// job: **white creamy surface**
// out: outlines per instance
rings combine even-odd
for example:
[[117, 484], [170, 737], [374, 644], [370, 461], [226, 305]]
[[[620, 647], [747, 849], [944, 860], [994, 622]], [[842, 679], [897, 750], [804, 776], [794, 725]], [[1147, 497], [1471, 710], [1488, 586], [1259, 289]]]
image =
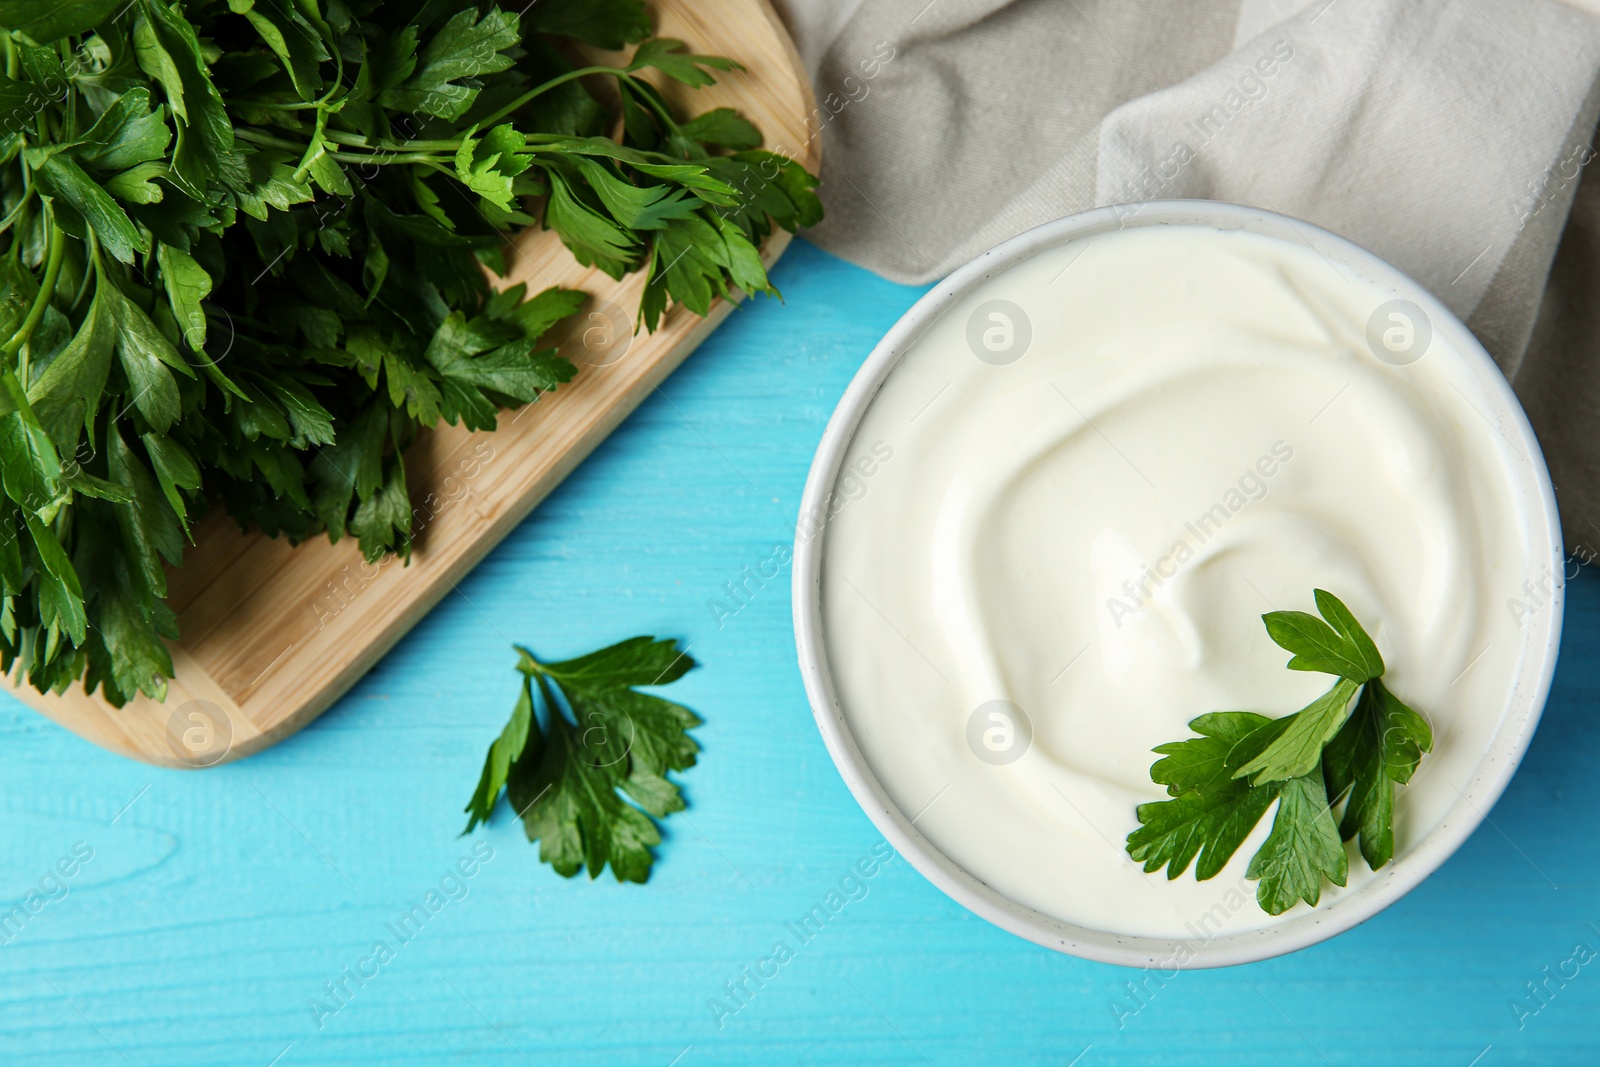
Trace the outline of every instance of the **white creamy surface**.
[[[1254, 235], [1196, 227], [1146, 226], [1080, 239], [1013, 267], [947, 309], [892, 369], [855, 432], [822, 549], [822, 614], [829, 667], [850, 728], [886, 791], [939, 850], [1007, 897], [1068, 922], [1119, 934], [1180, 938], [1238, 933], [1305, 914], [1303, 904], [1276, 920], [1259, 910], [1243, 871], [1268, 830], [1274, 808], [1214, 881], [1147, 875], [1122, 850], [1138, 804], [1165, 798], [1148, 777], [1154, 745], [1191, 736], [1187, 721], [1211, 710], [1295, 711], [1327, 688], [1327, 676], [1290, 671], [1259, 620], [1268, 609], [1312, 610], [1312, 587], [1333, 590], [1372, 631], [1389, 666], [1386, 683], [1433, 722], [1437, 746], [1396, 800], [1397, 856], [1404, 856], [1455, 802], [1501, 721], [1524, 651], [1509, 604], [1531, 575], [1526, 513], [1511, 476], [1518, 457], [1483, 413], [1494, 409], [1473, 376], [1437, 334], [1418, 362], [1393, 367], [1368, 350], [1367, 320], [1392, 294], [1302, 247]], [[1033, 339], [1021, 359], [1001, 366], [976, 358], [966, 336], [973, 309], [998, 298], [1022, 307]], [[994, 699], [1023, 708], [1034, 737], [1014, 762], [985, 762], [969, 743], [969, 719]], [[1323, 907], [1374, 879], [1351, 844], [1350, 887], [1327, 887]]]

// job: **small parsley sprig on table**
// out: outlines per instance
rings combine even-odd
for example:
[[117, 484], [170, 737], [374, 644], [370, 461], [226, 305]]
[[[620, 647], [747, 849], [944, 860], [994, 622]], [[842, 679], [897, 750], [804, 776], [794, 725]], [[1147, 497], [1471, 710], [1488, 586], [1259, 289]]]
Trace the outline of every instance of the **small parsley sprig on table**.
[[646, 882], [661, 837], [653, 821], [686, 808], [678, 787], [665, 776], [695, 765], [698, 746], [686, 731], [702, 723], [690, 709], [633, 687], [669, 684], [696, 665], [674, 642], [641, 635], [575, 659], [543, 664], [527, 649], [517, 646], [523, 689], [508, 724], [489, 749], [477, 789], [464, 810], [470, 815], [465, 834], [488, 820], [503, 789], [522, 820], [528, 840], [540, 842], [540, 859], [568, 878], [587, 867], [592, 880], [609, 863], [617, 881]]
[[[1245, 876], [1258, 882], [1257, 901], [1268, 914], [1279, 915], [1301, 901], [1316, 906], [1325, 879], [1343, 887], [1349, 872], [1343, 842], [1357, 836], [1361, 856], [1376, 871], [1394, 857], [1394, 785], [1407, 783], [1434, 742], [1429, 724], [1380, 681], [1386, 667], [1374, 642], [1346, 606], [1332, 594], [1319, 588], [1313, 595], [1321, 617], [1298, 611], [1272, 612], [1262, 617], [1271, 639], [1293, 655], [1287, 668], [1333, 675], [1338, 679], [1327, 692], [1296, 713], [1274, 719], [1247, 711], [1214, 712], [1192, 720], [1189, 725], [1199, 736], [1158, 746], [1154, 751], [1164, 757], [1151, 767], [1152, 781], [1166, 787], [1171, 799], [1137, 807], [1141, 827], [1128, 835], [1127, 852], [1151, 874], [1166, 865], [1169, 880], [1178, 878], [1193, 861], [1197, 880], [1218, 875], [1273, 802], [1280, 802], [1271, 833], [1251, 861]], [[1343, 817], [1335, 824], [1332, 808], [1344, 800]]]

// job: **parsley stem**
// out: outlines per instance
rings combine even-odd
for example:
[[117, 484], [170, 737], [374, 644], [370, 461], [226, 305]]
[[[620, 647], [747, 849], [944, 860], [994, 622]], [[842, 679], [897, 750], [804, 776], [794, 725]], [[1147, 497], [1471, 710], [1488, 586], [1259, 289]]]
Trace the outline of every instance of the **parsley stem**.
[[[390, 152], [376, 151], [364, 153], [332, 152], [326, 153], [337, 161], [355, 164], [376, 163], [380, 165], [407, 163], [436, 162], [436, 157], [426, 152], [402, 154]], [[308, 145], [244, 129], [235, 129], [235, 136], [253, 143], [303, 154], [307, 152]]]
[[[337, 63], [336, 76], [327, 91], [318, 99], [310, 101], [282, 102], [245, 98], [228, 97], [226, 104], [267, 111], [296, 111], [326, 108], [332, 103], [339, 89], [343, 87], [343, 57], [335, 50], [335, 58]], [[342, 97], [331, 110], [336, 111], [344, 104]]]
[[84, 276], [78, 291], [73, 300], [70, 310], [75, 311], [81, 304], [90, 290], [92, 281], [99, 278], [101, 271], [99, 252], [99, 243], [94, 229], [90, 226], [87, 230], [87, 240], [89, 248], [89, 255], [84, 268]]
[[363, 148], [379, 152], [407, 150], [418, 151], [456, 151], [460, 145], [460, 140], [411, 140], [388, 143], [384, 142], [374, 145], [364, 135], [352, 134], [334, 130], [324, 132], [324, 137], [331, 142], [350, 147]]
[[246, 128], [236, 128], [233, 133], [235, 138], [269, 147], [276, 147], [295, 152], [303, 152], [306, 146], [301, 144]]
[[354, 164], [376, 164], [380, 166], [395, 164], [410, 164], [414, 163], [437, 164], [440, 157], [424, 152], [400, 154], [378, 152], [378, 153], [361, 154], [344, 152], [328, 152], [330, 157], [340, 162]]
[[522, 645], [512, 645], [521, 658], [519, 666], [525, 673], [539, 673], [543, 672], [543, 667], [537, 660], [531, 651]]
[[13, 225], [24, 210], [28, 206], [36, 192], [36, 188], [30, 184], [19, 203], [0, 222], [0, 233], [6, 232]]
[[326, 144], [324, 135], [329, 113], [327, 109], [319, 105], [316, 116], [315, 127], [310, 141], [292, 178], [296, 182], [303, 182], [316, 160], [326, 153]]
[[[46, 271], [34, 301], [25, 320], [0, 351], [8, 360], [17, 354], [43, 316], [51, 300], [60, 271], [65, 248], [61, 229], [54, 221], [51, 211], [46, 206], [44, 220], [48, 235]], [[26, 388], [26, 365], [19, 367], [19, 378]]]
[[290, 103], [275, 102], [242, 98], [234, 98], [230, 97], [227, 101], [228, 105], [251, 109], [271, 111], [291, 111], [312, 110], [323, 106], [323, 101], [301, 101]]
[[[664, 124], [670, 133], [675, 134], [680, 132], [680, 127], [669, 112], [655, 95], [638, 89], [632, 89], [636, 97], [646, 105]], [[633, 80], [631, 76], [626, 81], [619, 79], [624, 91], [628, 91]]]
[[[490, 115], [478, 121], [477, 126], [484, 129], [501, 120], [544, 93], [565, 83], [588, 75], [609, 75], [621, 78], [632, 78], [631, 72], [625, 69], [605, 66], [591, 66], [573, 70], [551, 79], [528, 91]], [[417, 140], [398, 143], [397, 147], [418, 150], [457, 150], [461, 142], [457, 140]], [[331, 131], [326, 134], [328, 139], [337, 143], [354, 147], [373, 147], [365, 136]]]
[[620, 68], [601, 66], [593, 66], [573, 70], [543, 83], [519, 97], [492, 114], [479, 121], [480, 128], [487, 127], [504, 118], [547, 91], [567, 82], [582, 77], [596, 74], [623, 77], [628, 76], [629, 72]]

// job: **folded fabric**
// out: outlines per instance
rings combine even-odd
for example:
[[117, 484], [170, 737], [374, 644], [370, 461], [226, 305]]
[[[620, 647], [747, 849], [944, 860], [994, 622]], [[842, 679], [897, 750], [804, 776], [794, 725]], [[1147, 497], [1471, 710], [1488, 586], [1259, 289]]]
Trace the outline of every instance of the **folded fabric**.
[[1600, 303], [1600, 181], [1580, 185], [1600, 109], [1600, 20], [1557, 0], [894, 0], [785, 0], [783, 10], [816, 81], [827, 219], [808, 234], [819, 246], [895, 280], [920, 283], [936, 279], [985, 249], [1032, 226], [1090, 207], [1158, 198], [1207, 198], [1255, 205], [1316, 223], [1362, 244], [1421, 281], [1473, 329], [1512, 381], [1539, 435], [1554, 477], [1569, 549], [1584, 560], [1600, 551]]

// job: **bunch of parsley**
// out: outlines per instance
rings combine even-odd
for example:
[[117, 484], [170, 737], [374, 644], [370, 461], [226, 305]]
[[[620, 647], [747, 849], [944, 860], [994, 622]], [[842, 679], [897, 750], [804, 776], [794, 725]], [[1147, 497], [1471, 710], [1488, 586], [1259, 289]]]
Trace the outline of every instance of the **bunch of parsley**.
[[[1270, 914], [1279, 915], [1301, 901], [1316, 906], [1325, 879], [1343, 887], [1347, 882], [1348, 862], [1343, 842], [1357, 836], [1361, 856], [1376, 871], [1393, 859], [1395, 785], [1407, 783], [1434, 742], [1428, 723], [1381, 682], [1386, 666], [1374, 642], [1342, 601], [1320, 588], [1313, 593], [1320, 617], [1299, 611], [1275, 611], [1262, 617], [1270, 637], [1292, 655], [1288, 669], [1326, 673], [1337, 679], [1328, 691], [1303, 709], [1276, 719], [1245, 711], [1214, 712], [1189, 722], [1197, 737], [1158, 746], [1151, 776], [1173, 799], [1138, 806], [1141, 827], [1128, 835], [1126, 850], [1150, 874], [1166, 865], [1169, 880], [1178, 878], [1194, 861], [1197, 880], [1207, 880], [1219, 873], [1276, 799], [1278, 806], [1271, 832], [1248, 866], [1247, 877], [1258, 881], [1257, 902]], [[1343, 800], [1345, 807], [1337, 823], [1332, 809]]]
[[[552, 228], [579, 260], [613, 275], [646, 271], [640, 324], [653, 329], [670, 301], [702, 314], [730, 288], [772, 293], [756, 249], [775, 224], [791, 230], [820, 218], [814, 177], [785, 157], [757, 150], [760, 133], [727, 108], [685, 119], [642, 74], [700, 86], [736, 64], [653, 37], [642, 0], [543, 0], [517, 13], [474, 0], [0, 0], [0, 667], [19, 667], [39, 690], [63, 690], [78, 678], [119, 706], [138, 690], [161, 699], [173, 666], [161, 638], [177, 636], [163, 566], [180, 562], [190, 523], [215, 500], [243, 524], [292, 538], [356, 536], [366, 556], [409, 552], [412, 512], [401, 454], [419, 430], [440, 420], [492, 429], [498, 408], [531, 401], [576, 373], [540, 336], [582, 303], [580, 292], [492, 292], [483, 269], [504, 270], [500, 249], [519, 227]], [[639, 43], [625, 66], [575, 66], [576, 42], [611, 50]], [[614, 86], [609, 105], [590, 89]]]

